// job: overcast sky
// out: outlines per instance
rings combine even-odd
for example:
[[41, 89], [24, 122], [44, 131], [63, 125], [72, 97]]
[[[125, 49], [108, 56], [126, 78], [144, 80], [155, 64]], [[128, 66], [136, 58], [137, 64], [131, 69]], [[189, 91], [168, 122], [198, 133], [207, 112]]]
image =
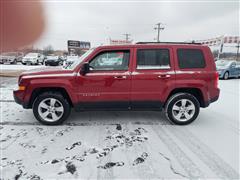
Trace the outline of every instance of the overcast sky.
[[56, 49], [67, 49], [67, 40], [72, 39], [70, 40], [90, 41], [93, 47], [101, 44], [105, 44], [109, 42], [109, 38], [114, 39], [124, 39], [123, 33], [130, 33], [134, 42], [141, 41], [153, 41], [157, 34], [153, 27], [156, 23], [161, 22], [165, 24], [165, 28], [160, 35], [160, 40], [165, 41], [174, 41], [199, 40], [216, 37], [222, 35], [239, 35], [239, 1], [231, 2], [226, 1], [224, 2], [164, 2], [159, 3], [153, 2], [92, 2], [88, 3], [72, 1], [70, 2], [44, 2], [47, 27], [41, 38], [33, 46], [41, 48], [50, 44]]

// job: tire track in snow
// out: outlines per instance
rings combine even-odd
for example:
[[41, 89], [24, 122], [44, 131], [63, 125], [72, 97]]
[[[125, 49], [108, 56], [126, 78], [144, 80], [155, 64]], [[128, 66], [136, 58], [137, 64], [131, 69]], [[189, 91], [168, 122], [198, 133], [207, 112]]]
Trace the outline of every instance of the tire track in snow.
[[15, 101], [13, 100], [0, 100], [0, 102], [14, 102], [15, 104]]
[[215, 153], [206, 145], [199, 140], [201, 139], [199, 139], [189, 131], [186, 129], [183, 130], [177, 127], [173, 127], [169, 129], [171, 129], [171, 133], [175, 136], [195, 154], [200, 160], [206, 164], [206, 166], [210, 168], [219, 178], [230, 179], [239, 179], [239, 174], [229, 165], [220, 157]]
[[166, 132], [164, 128], [167, 126], [164, 127], [160, 125], [158, 126], [152, 126], [153, 131], [154, 130], [157, 135], [170, 151], [175, 158], [176, 158], [179, 163], [183, 168], [188, 175], [189, 178], [191, 179], [195, 179], [204, 178], [204, 174], [203, 173], [197, 166], [183, 151]]
[[182, 177], [183, 178], [189, 178], [187, 177], [183, 174], [179, 172], [175, 169], [171, 160], [171, 159], [162, 153], [159, 152], [159, 153], [163, 158], [169, 162], [169, 164], [170, 168], [173, 173]]

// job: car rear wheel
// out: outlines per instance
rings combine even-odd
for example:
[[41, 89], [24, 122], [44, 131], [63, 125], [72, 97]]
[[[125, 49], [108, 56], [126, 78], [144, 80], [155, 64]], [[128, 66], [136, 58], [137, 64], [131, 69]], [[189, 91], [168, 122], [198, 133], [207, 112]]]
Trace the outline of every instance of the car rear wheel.
[[168, 119], [169, 120], [175, 124], [181, 125], [185, 125], [189, 124], [194, 121], [197, 117], [199, 113], [200, 109], [200, 105], [198, 100], [192, 95], [188, 93], [178, 93], [170, 97], [166, 104], [165, 108], [165, 112], [166, 116]]
[[59, 93], [55, 92], [47, 92], [38, 96], [34, 102], [33, 107], [33, 112], [36, 119], [43, 124], [50, 125], [57, 125], [61, 124], [66, 120], [70, 113], [71, 109], [70, 105], [66, 99]]
[[229, 78], [229, 72], [225, 72], [223, 77], [225, 81], [226, 80]]

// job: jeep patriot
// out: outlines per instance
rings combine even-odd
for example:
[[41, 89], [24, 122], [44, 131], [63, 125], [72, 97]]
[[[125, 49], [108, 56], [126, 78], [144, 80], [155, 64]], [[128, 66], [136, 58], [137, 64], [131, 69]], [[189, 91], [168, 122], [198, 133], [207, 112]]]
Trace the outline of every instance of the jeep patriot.
[[217, 100], [219, 96], [218, 79], [218, 75], [212, 54], [209, 47], [191, 43], [138, 43], [130, 45], [116, 45], [102, 46], [95, 48], [89, 50], [77, 60], [72, 63], [57, 69], [50, 68], [27, 71], [21, 74], [18, 81], [18, 90], [13, 92], [15, 101], [27, 109], [32, 108], [35, 118], [42, 123], [48, 125], [54, 125], [61, 124], [69, 115], [72, 108], [82, 111], [95, 110], [138, 110], [159, 111], [163, 109], [168, 120], [175, 124], [182, 125], [188, 124], [195, 120], [199, 114], [200, 107], [205, 108], [211, 103]]

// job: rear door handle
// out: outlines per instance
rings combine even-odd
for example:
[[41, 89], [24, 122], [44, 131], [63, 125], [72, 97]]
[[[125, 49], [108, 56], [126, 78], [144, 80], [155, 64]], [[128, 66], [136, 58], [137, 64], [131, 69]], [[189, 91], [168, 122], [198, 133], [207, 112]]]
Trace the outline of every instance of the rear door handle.
[[126, 76], [114, 76], [114, 79], [126, 79], [128, 77]]
[[166, 79], [171, 77], [171, 75], [167, 74], [163, 74], [165, 75], [159, 75], [158, 78], [162, 79]]

